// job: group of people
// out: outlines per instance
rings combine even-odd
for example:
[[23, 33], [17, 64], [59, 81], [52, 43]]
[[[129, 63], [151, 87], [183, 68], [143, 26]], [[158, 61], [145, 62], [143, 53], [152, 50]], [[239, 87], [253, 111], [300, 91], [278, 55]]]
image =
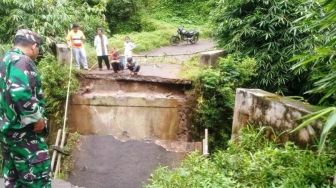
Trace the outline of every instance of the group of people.
[[[131, 42], [130, 38], [126, 36], [124, 44], [124, 56], [119, 56], [118, 50], [113, 47], [109, 53], [109, 49], [108, 40], [102, 28], [97, 28], [97, 34], [94, 39], [94, 46], [96, 50], [98, 65], [100, 71], [103, 67], [102, 64], [103, 60], [107, 69], [110, 70], [112, 65], [113, 72], [117, 73], [125, 69], [125, 66], [132, 74], [136, 75], [140, 70], [140, 65], [134, 60], [133, 55], [133, 49], [137, 46], [132, 42]], [[73, 24], [72, 30], [68, 33], [67, 38], [68, 45], [72, 48], [73, 56], [76, 62], [76, 66], [79, 70], [82, 65], [84, 70], [88, 70], [88, 65], [87, 61], [86, 54], [83, 44], [85, 37], [78, 24]]]

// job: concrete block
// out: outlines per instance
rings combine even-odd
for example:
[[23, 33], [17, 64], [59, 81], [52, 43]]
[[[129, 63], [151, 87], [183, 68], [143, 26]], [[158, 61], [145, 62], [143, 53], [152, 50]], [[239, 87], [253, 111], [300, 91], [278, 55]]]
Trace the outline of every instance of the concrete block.
[[68, 64], [70, 63], [71, 56], [71, 52], [69, 47], [65, 44], [56, 44], [56, 48], [57, 60], [59, 63], [63, 63]]
[[318, 110], [319, 108], [303, 102], [284, 97], [258, 89], [249, 89], [237, 88], [236, 93], [235, 104], [231, 138], [235, 140], [239, 138], [240, 131], [249, 121], [252, 125], [259, 126], [269, 126], [278, 133], [284, 133], [279, 140], [284, 141], [290, 140], [300, 145], [306, 145], [313, 142], [314, 139], [320, 131], [320, 121], [314, 123], [310, 126], [297, 132], [292, 134], [286, 133], [286, 131], [289, 131], [297, 127], [299, 119], [303, 116]]
[[224, 51], [222, 50], [216, 50], [212, 51], [202, 52], [200, 55], [200, 64], [205, 65], [209, 65], [213, 66], [217, 64], [220, 57], [224, 57], [226, 55]]
[[190, 109], [189, 99], [185, 92], [188, 84], [183, 82], [171, 80], [162, 81], [154, 80], [129, 80], [109, 79], [109, 77], [114, 78], [115, 75], [111, 74], [103, 77], [99, 77], [81, 78], [81, 88], [80, 92], [72, 96], [70, 103], [69, 116], [69, 130], [85, 134], [112, 135], [119, 139], [150, 139], [188, 141], [189, 137]]

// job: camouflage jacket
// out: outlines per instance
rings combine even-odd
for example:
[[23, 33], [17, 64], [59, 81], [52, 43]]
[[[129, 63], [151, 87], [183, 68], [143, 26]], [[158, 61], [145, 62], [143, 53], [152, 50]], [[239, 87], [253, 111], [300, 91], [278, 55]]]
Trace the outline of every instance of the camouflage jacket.
[[44, 117], [43, 115], [45, 102], [44, 102], [40, 75], [38, 74], [36, 66], [33, 61], [20, 50], [18, 49], [13, 49], [5, 54], [4, 58], [0, 62], [0, 132], [5, 134], [11, 132], [13, 134], [17, 132], [24, 132], [31, 131], [33, 123]]

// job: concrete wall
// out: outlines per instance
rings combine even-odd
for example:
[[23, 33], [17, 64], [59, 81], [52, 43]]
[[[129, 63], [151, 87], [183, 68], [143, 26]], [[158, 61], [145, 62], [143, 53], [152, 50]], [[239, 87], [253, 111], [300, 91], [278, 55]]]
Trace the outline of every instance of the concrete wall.
[[70, 122], [72, 129], [78, 131], [83, 134], [89, 134], [112, 135], [121, 139], [123, 138], [140, 139], [154, 139], [177, 140], [179, 129], [183, 122], [179, 115], [183, 109], [179, 107], [185, 103], [183, 99], [162, 97], [156, 96], [152, 98], [145, 96], [126, 95], [120, 96], [109, 93], [104, 96], [87, 94], [74, 96], [71, 103], [71, 118]]
[[212, 66], [217, 64], [220, 57], [223, 57], [227, 54], [222, 50], [216, 50], [212, 51], [202, 52], [200, 55], [200, 64], [205, 65], [210, 65]]
[[71, 55], [70, 48], [68, 48], [67, 44], [56, 44], [56, 48], [57, 60], [59, 63], [63, 63], [68, 64], [70, 63]]
[[[236, 92], [235, 106], [232, 129], [232, 139], [237, 139], [243, 126], [244, 126], [249, 122], [254, 125], [261, 126], [270, 126], [278, 133], [283, 133], [279, 138], [280, 141], [284, 141], [291, 140], [301, 145], [305, 145], [313, 141], [313, 140], [319, 133], [322, 125], [321, 122], [316, 122], [312, 125], [293, 134], [289, 134], [285, 131], [291, 130], [297, 126], [300, 118], [305, 115], [318, 110], [318, 108], [308, 104], [271, 93], [257, 89], [246, 89], [238, 88]], [[266, 135], [270, 137], [274, 136], [270, 128]]]
[[184, 92], [186, 88], [179, 82], [175, 83], [162, 83], [151, 80], [143, 81], [147, 78], [140, 78], [141, 81], [137, 80], [129, 81], [120, 79], [116, 80], [107, 78], [115, 75], [105, 75], [101, 77], [97, 77], [97, 75], [85, 75], [81, 79], [81, 88], [80, 92], [72, 97], [70, 105], [69, 126], [71, 131], [77, 131], [82, 134], [89, 134], [112, 135], [120, 139], [142, 139], [171, 140], [188, 141], [188, 135], [189, 109], [187, 97]]

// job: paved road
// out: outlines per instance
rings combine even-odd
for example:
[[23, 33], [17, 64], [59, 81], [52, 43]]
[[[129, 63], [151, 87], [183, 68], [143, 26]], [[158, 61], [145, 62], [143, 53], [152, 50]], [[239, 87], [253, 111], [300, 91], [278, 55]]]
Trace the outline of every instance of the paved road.
[[160, 165], [176, 166], [183, 158], [185, 154], [183, 153], [169, 152], [160, 146], [144, 141], [137, 141], [133, 140], [124, 142], [115, 139], [111, 136], [99, 136], [83, 136], [80, 142], [79, 148], [75, 151], [73, 155], [75, 163], [75, 167], [73, 171], [70, 175], [69, 180], [72, 184], [88, 188], [139, 188], [149, 178], [152, 171]]
[[[141, 64], [141, 68], [139, 74], [146, 76], [155, 76], [165, 78], [179, 78], [179, 73], [181, 70], [181, 64], [185, 61], [192, 57], [194, 53], [205, 51], [215, 48], [215, 43], [210, 40], [200, 40], [197, 44], [193, 45], [187, 44], [181, 44], [177, 46], [169, 46], [163, 47], [139, 54], [141, 57], [134, 56], [135, 60]], [[108, 71], [104, 65], [103, 67], [104, 71], [98, 71], [98, 67], [96, 66], [89, 72], [97, 74], [105, 74], [112, 73], [112, 70]], [[164, 55], [177, 55], [179, 56], [156, 57], [151, 56], [162, 56]], [[128, 74], [128, 71], [124, 71], [123, 73], [121, 72], [118, 74]], [[140, 55], [148, 55], [148, 57], [144, 57]], [[188, 54], [186, 55], [179, 55], [177, 54]]]
[[212, 49], [216, 46], [215, 45], [214, 41], [206, 39], [202, 39], [204, 40], [201, 40], [197, 43], [193, 45], [189, 44], [183, 43], [177, 46], [167, 46], [152, 50], [152, 51], [140, 53], [142, 55], [150, 55], [154, 56], [165, 55], [171, 55], [186, 54], [190, 54], [205, 51]]
[[[52, 183], [52, 187], [55, 188], [80, 188], [80, 187], [72, 185], [68, 182], [64, 181], [65, 180], [55, 179], [57, 180], [53, 180]], [[0, 180], [0, 188], [5, 188], [3, 181], [4, 183], [4, 181], [1, 177]]]

